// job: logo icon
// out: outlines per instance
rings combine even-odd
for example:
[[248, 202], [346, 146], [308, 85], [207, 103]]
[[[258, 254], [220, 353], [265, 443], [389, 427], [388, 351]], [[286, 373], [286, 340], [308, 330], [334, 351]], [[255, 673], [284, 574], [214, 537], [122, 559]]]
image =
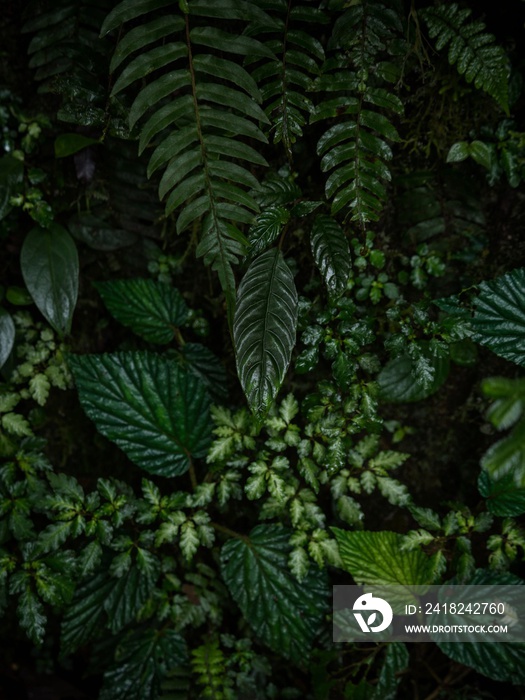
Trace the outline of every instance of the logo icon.
[[[378, 597], [374, 597], [370, 592], [357, 598], [353, 605], [354, 615], [360, 627], [363, 632], [380, 632], [386, 629], [392, 621], [393, 617], [393, 612], [389, 603], [385, 600]], [[363, 615], [359, 611], [373, 611], [365, 622]], [[382, 616], [382, 622], [374, 626], [377, 616], [377, 612], [380, 612]]]

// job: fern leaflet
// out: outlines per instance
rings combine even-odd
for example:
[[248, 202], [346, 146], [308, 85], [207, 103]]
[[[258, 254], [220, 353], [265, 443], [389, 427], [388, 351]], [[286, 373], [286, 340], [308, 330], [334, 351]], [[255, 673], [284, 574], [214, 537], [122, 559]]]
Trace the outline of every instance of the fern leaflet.
[[[217, 271], [226, 298], [230, 323], [233, 317], [235, 294], [235, 281], [232, 267], [245, 252], [247, 241], [240, 228], [251, 223], [259, 207], [248, 190], [259, 188], [259, 183], [250, 170], [255, 166], [267, 166], [266, 160], [245, 139], [268, 143], [257, 122], [269, 122], [260, 106], [261, 94], [254, 80], [244, 68], [224, 55], [269, 52], [259, 41], [221, 29], [221, 21], [265, 21], [268, 17], [262, 10], [242, 0], [217, 4], [206, 0], [192, 0], [187, 14], [159, 14], [158, 8], [169, 4], [161, 0], [153, 0], [134, 3], [125, 0], [109, 14], [103, 28], [103, 34], [117, 28], [122, 21], [137, 23], [137, 17], [144, 18], [144, 23], [132, 28], [119, 42], [112, 64], [121, 71], [112, 91], [113, 96], [130, 88], [138, 91], [130, 109], [129, 120], [131, 128], [148, 116], [140, 131], [139, 152], [152, 148], [148, 169], [148, 176], [163, 169], [159, 187], [160, 198], [166, 197], [166, 215], [177, 212], [177, 233], [200, 224], [201, 236], [196, 253]], [[212, 26], [203, 25], [201, 18], [213, 18]]]
[[336, 22], [330, 43], [336, 54], [325, 62], [323, 74], [317, 83], [318, 90], [336, 94], [336, 98], [324, 99], [312, 114], [311, 122], [334, 118], [339, 118], [323, 135], [317, 144], [317, 152], [321, 159], [322, 172], [331, 172], [325, 186], [326, 195], [332, 202], [332, 215], [349, 206], [352, 211], [351, 220], [356, 222], [364, 229], [367, 222], [378, 220], [386, 195], [385, 182], [392, 179], [386, 162], [393, 157], [388, 141], [399, 141], [398, 133], [390, 120], [375, 108], [397, 113], [403, 112], [402, 103], [396, 95], [380, 85], [391, 76], [390, 65], [379, 60], [391, 40], [402, 28], [396, 13], [382, 4], [365, 1], [350, 8]]
[[251, 57], [246, 61], [246, 65], [257, 64], [251, 73], [261, 89], [265, 111], [271, 121], [274, 143], [282, 142], [289, 160], [292, 161], [292, 146], [302, 135], [303, 128], [307, 122], [307, 114], [311, 113], [314, 107], [312, 101], [305, 94], [313, 89], [313, 81], [320, 73], [320, 66], [324, 60], [324, 50], [321, 43], [307, 29], [312, 23], [323, 24], [328, 21], [326, 15], [317, 8], [300, 5], [294, 6], [291, 0], [281, 0], [277, 2], [265, 0], [257, 0], [257, 5], [268, 12], [275, 11], [274, 23], [252, 22], [247, 31], [248, 35], [268, 36], [265, 45], [269, 51], [269, 57]]
[[106, 59], [110, 46], [98, 37], [100, 26], [111, 4], [108, 0], [98, 0], [91, 2], [84, 0], [75, 3], [70, 0], [62, 0], [58, 2], [31, 2], [26, 9], [27, 20], [22, 28], [22, 32], [33, 34], [28, 50], [30, 56], [29, 67], [35, 69], [35, 79], [40, 83], [38, 91], [42, 93], [59, 93], [64, 99], [58, 116], [62, 121], [89, 126], [102, 126], [106, 120], [105, 109], [106, 91], [98, 76], [106, 74]]
[[503, 48], [495, 44], [495, 36], [485, 32], [485, 25], [481, 20], [468, 21], [472, 12], [469, 8], [461, 9], [457, 3], [425, 8], [421, 14], [428, 27], [431, 38], [435, 39], [436, 50], [440, 51], [448, 45], [448, 60], [451, 65], [456, 65], [458, 72], [465, 77], [468, 83], [474, 82], [475, 87], [488, 93], [508, 113], [508, 77], [509, 69], [507, 56]]

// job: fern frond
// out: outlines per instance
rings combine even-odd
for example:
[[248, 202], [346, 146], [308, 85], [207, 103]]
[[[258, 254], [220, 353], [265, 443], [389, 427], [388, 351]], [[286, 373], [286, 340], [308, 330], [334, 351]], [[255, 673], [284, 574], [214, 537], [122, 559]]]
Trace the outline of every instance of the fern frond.
[[468, 83], [474, 82], [475, 87], [487, 93], [509, 114], [508, 95], [509, 62], [504, 49], [495, 43], [495, 37], [485, 31], [485, 25], [481, 20], [468, 21], [472, 13], [470, 8], [460, 8], [458, 4], [452, 3], [423, 9], [421, 14], [428, 27], [430, 37], [435, 40], [436, 49], [439, 51], [448, 46], [448, 60], [451, 65], [455, 65], [460, 75], [464, 75]]
[[203, 686], [202, 697], [209, 698], [216, 700], [226, 700], [227, 694], [224, 692], [230, 689], [231, 684], [230, 680], [227, 676], [226, 663], [226, 659], [223, 652], [220, 647], [218, 640], [207, 640], [200, 646], [191, 652], [192, 657], [191, 664], [193, 673], [197, 676], [199, 685]]
[[33, 35], [28, 48], [30, 58], [29, 67], [35, 69], [35, 78], [40, 84], [38, 89], [40, 93], [54, 92], [63, 96], [63, 103], [59, 114], [60, 120], [88, 126], [103, 126], [105, 119], [105, 84], [97, 77], [106, 73], [106, 59], [110, 49], [109, 44], [99, 39], [99, 30], [111, 4], [109, 0], [81, 1], [64, 0], [57, 2], [33, 2], [28, 5], [25, 13], [28, 18], [21, 31]]
[[365, 1], [345, 12], [335, 24], [330, 45], [338, 54], [325, 62], [322, 76], [317, 82], [317, 89], [328, 94], [335, 93], [337, 97], [328, 97], [317, 106], [311, 117], [311, 123], [336, 117], [338, 121], [327, 130], [318, 142], [317, 152], [321, 158], [321, 171], [330, 173], [325, 185], [326, 196], [332, 200], [332, 215], [349, 206], [352, 212], [351, 220], [356, 222], [364, 229], [367, 223], [378, 219], [386, 197], [385, 183], [392, 179], [386, 163], [393, 157], [389, 142], [400, 140], [391, 120], [376, 108], [389, 112], [402, 113], [403, 107], [398, 97], [391, 91], [382, 87], [388, 73], [381, 58], [388, 53], [389, 42], [403, 29], [399, 19], [394, 11], [382, 4]]
[[[232, 320], [235, 295], [235, 281], [232, 267], [245, 252], [247, 242], [241, 230], [244, 225], [250, 224], [259, 208], [249, 190], [258, 189], [258, 181], [252, 172], [253, 166], [267, 166], [266, 160], [246, 140], [268, 143], [259, 122], [267, 123], [268, 119], [260, 106], [261, 94], [252, 76], [230, 55], [270, 55], [269, 49], [253, 38], [227, 31], [232, 22], [260, 22], [269, 19], [263, 11], [244, 0], [216, 3], [206, 0], [191, 0], [188, 14], [159, 14], [159, 9], [169, 4], [161, 0], [134, 2], [126, 0], [111, 12], [102, 28], [105, 33], [133, 20], [133, 27], [119, 42], [111, 64], [120, 71], [111, 95], [131, 89], [137, 93], [129, 111], [130, 128], [147, 118], [140, 131], [139, 151], [152, 150], [148, 168], [149, 177], [158, 170], [164, 170], [159, 187], [159, 196], [166, 199], [166, 215], [176, 212], [178, 234], [201, 221], [201, 238], [196, 253], [218, 272]], [[211, 19], [213, 26], [202, 24]]]
[[300, 25], [323, 24], [329, 20], [320, 9], [303, 5], [295, 6], [286, 0], [271, 1], [265, 0], [256, 0], [258, 6], [270, 13], [274, 13], [274, 24], [254, 22], [247, 28], [247, 34], [253, 36], [267, 36], [265, 43], [269, 56], [265, 60], [253, 55], [244, 65], [255, 65], [252, 74], [260, 87], [262, 93], [265, 112], [270, 120], [274, 143], [282, 142], [290, 162], [292, 158], [292, 144], [302, 136], [302, 131], [307, 122], [307, 116], [313, 109], [313, 102], [305, 95], [313, 88], [313, 81], [320, 73], [320, 67], [324, 59], [324, 50], [322, 44]]

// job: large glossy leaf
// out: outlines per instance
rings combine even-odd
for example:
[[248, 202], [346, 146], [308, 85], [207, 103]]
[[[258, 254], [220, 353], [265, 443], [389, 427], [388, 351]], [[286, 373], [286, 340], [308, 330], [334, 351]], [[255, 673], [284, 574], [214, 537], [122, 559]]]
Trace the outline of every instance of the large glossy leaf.
[[474, 311], [472, 323], [475, 332], [473, 338], [477, 342], [487, 347], [498, 355], [521, 366], [525, 366], [525, 268], [518, 268], [507, 274], [488, 282], [482, 282], [479, 286], [479, 292], [474, 302]]
[[435, 578], [435, 566], [432, 559], [418, 549], [407, 551], [402, 550], [404, 539], [402, 535], [389, 531], [346, 531], [336, 528], [332, 528], [337, 540], [340, 554], [344, 567], [352, 576], [357, 584], [405, 586], [431, 584]]
[[[455, 661], [472, 668], [483, 675], [498, 681], [521, 685], [525, 684], [525, 643], [477, 642], [452, 643], [448, 642], [436, 642], [444, 653]], [[468, 583], [470, 585], [486, 586], [487, 600], [497, 600], [498, 586], [523, 586], [523, 580], [509, 573], [499, 573], [479, 569]], [[472, 616], [468, 621], [457, 617], [454, 621], [467, 624], [478, 622]], [[519, 602], [523, 601], [524, 589]]]
[[289, 365], [295, 341], [297, 318], [298, 299], [292, 274], [278, 249], [271, 249], [259, 256], [249, 267], [239, 287], [233, 329], [238, 374], [251, 409], [257, 416], [263, 416], [269, 409], [281, 385]]
[[116, 653], [116, 662], [104, 675], [104, 683], [99, 698], [101, 700], [156, 700], [159, 696], [160, 681], [167, 671], [187, 661], [186, 645], [182, 636], [174, 630], [165, 626], [161, 629], [152, 627], [132, 630], [119, 644]]
[[157, 568], [144, 571], [139, 569], [136, 565], [132, 565], [121, 577], [111, 579], [112, 585], [104, 601], [104, 609], [108, 616], [108, 625], [113, 633], [117, 633], [134, 620], [140, 610], [152, 592], [159, 572]]
[[117, 280], [93, 283], [95, 287], [102, 297], [106, 306], [115, 319], [148, 341], [157, 344], [169, 343], [173, 339], [176, 329], [186, 321], [188, 312], [185, 302], [178, 290], [168, 284], [147, 279], [134, 278], [127, 280]]
[[117, 581], [108, 577], [106, 573], [100, 573], [86, 580], [77, 589], [73, 600], [63, 617], [61, 633], [61, 654], [70, 654], [83, 644], [87, 644], [100, 628], [105, 619], [104, 604], [107, 596], [111, 591]]
[[79, 267], [78, 254], [74, 241], [66, 230], [58, 224], [53, 224], [50, 229], [34, 228], [29, 232], [24, 241], [21, 253], [21, 266], [25, 284], [39, 310], [54, 329], [61, 334], [70, 332], [72, 318], [78, 295]]
[[200, 380], [181, 369], [177, 363], [148, 352], [131, 352], [100, 355], [72, 356], [69, 361], [76, 380], [82, 406], [102, 434], [112, 440], [140, 467], [149, 472], [166, 476], [177, 476], [188, 470], [191, 457], [204, 457], [210, 441], [209, 398]]
[[334, 297], [339, 297], [346, 288], [351, 268], [350, 252], [347, 240], [343, 231], [339, 225], [333, 218], [326, 216], [318, 216], [314, 222], [310, 237], [311, 248], [314, 259], [322, 275], [330, 295]]
[[289, 543], [290, 531], [277, 525], [260, 525], [253, 529], [248, 538], [230, 540], [221, 549], [221, 572], [231, 594], [239, 606], [246, 620], [254, 630], [258, 638], [275, 651], [297, 663], [304, 663], [307, 659], [315, 638], [322, 628], [324, 615], [329, 604], [326, 572], [312, 567], [300, 584], [289, 571], [288, 560], [291, 549]]
[[0, 308], [0, 369], [7, 360], [12, 350], [15, 339], [15, 328], [13, 320], [10, 314], [5, 310]]
[[518, 485], [513, 474], [507, 474], [497, 479], [493, 479], [484, 469], [480, 474], [478, 481], [478, 487], [481, 494], [486, 499], [487, 509], [495, 515], [507, 517], [508, 516], [514, 517], [525, 513], [525, 488]]

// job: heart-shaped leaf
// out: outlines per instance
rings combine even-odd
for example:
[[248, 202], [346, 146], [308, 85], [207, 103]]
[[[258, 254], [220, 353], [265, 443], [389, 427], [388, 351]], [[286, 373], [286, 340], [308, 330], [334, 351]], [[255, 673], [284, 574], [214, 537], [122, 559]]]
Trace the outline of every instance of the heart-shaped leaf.
[[95, 287], [102, 297], [106, 306], [115, 319], [135, 332], [149, 342], [160, 344], [168, 343], [173, 339], [176, 328], [186, 321], [188, 313], [187, 307], [180, 293], [168, 284], [147, 279], [118, 280], [94, 283]]
[[187, 472], [191, 457], [204, 457], [210, 442], [209, 398], [201, 382], [194, 376], [184, 371], [177, 363], [148, 352], [131, 352], [100, 355], [71, 356], [69, 363], [74, 374], [83, 408], [101, 433], [116, 443], [138, 466], [151, 473], [171, 477]]
[[312, 567], [300, 584], [291, 573], [287, 562], [291, 549], [289, 542], [291, 531], [276, 525], [258, 525], [247, 538], [230, 540], [221, 549], [221, 567], [222, 575], [232, 596], [239, 606], [245, 618], [260, 639], [275, 651], [297, 663], [305, 662], [311, 649], [313, 641], [322, 628], [324, 615], [329, 605], [329, 591], [325, 572]]
[[249, 267], [239, 287], [233, 329], [238, 374], [252, 412], [260, 417], [264, 416], [270, 407], [282, 383], [289, 365], [296, 335], [298, 300], [292, 274], [278, 249], [270, 249], [257, 258]]
[[340, 554], [344, 567], [352, 576], [358, 584], [407, 586], [429, 584], [433, 582], [435, 577], [435, 567], [433, 559], [428, 556], [418, 549], [408, 551], [402, 550], [403, 536], [394, 532], [386, 531], [346, 531], [336, 528], [332, 528], [337, 540]]
[[472, 323], [475, 332], [473, 338], [477, 342], [487, 347], [498, 355], [521, 366], [525, 366], [525, 269], [521, 268], [488, 282], [482, 282], [479, 286], [479, 293], [474, 302], [474, 312]]

